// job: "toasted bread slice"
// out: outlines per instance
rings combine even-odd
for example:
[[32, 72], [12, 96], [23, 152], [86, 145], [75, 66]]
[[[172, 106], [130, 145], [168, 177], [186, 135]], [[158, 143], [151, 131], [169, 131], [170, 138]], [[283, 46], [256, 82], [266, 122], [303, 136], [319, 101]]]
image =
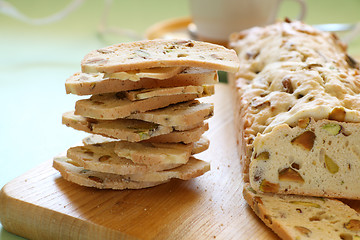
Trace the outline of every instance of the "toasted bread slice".
[[[202, 137], [197, 141], [193, 143], [193, 147], [191, 153], [191, 155], [197, 154], [202, 152], [208, 149], [210, 144], [210, 143], [209, 139], [204, 136], [200, 136]], [[110, 138], [99, 135], [95, 135], [93, 134], [83, 139], [82, 142], [84, 145], [88, 145], [92, 144], [109, 142], [118, 141], [117, 139]]]
[[123, 157], [129, 159], [135, 163], [148, 165], [159, 164], [177, 163], [184, 164], [188, 161], [192, 151], [193, 147], [192, 143], [188, 144], [176, 143], [160, 143], [138, 142], [134, 143], [125, 141], [119, 141], [115, 143], [114, 151], [119, 157]]
[[139, 120], [123, 119], [111, 120], [98, 120], [87, 118], [77, 115], [72, 112], [65, 112], [62, 117], [62, 123], [67, 126], [82, 131], [95, 134], [99, 134], [103, 136], [134, 142], [140, 141], [145, 139], [149, 139], [150, 137], [169, 133], [173, 131], [173, 127], [162, 126], [158, 124], [143, 121]]
[[138, 174], [126, 175], [125, 177], [131, 181], [152, 182], [167, 181], [170, 179], [175, 178], [183, 180], [189, 180], [196, 177], [200, 176], [210, 170], [210, 165], [208, 162], [194, 158], [195, 157], [190, 157], [189, 161], [185, 164], [175, 168], [167, 170], [155, 172], [152, 172], [144, 174]]
[[117, 190], [130, 189], [138, 189], [147, 188], [169, 182], [173, 178], [177, 178], [183, 180], [188, 180], [202, 175], [210, 170], [210, 164], [204, 161], [191, 157], [188, 163], [179, 167], [173, 169], [157, 172], [152, 172], [144, 174], [121, 175], [99, 172], [85, 169], [70, 159], [65, 157], [55, 157], [53, 163], [53, 167], [58, 170], [65, 180], [75, 183], [82, 186], [93, 187], [101, 189], [113, 189]]
[[126, 80], [122, 80], [111, 78], [105, 78], [104, 73], [76, 73], [67, 79], [65, 84], [66, 92], [78, 95], [91, 95], [124, 91], [147, 88], [145, 89], [156, 88], [174, 87], [185, 86], [198, 86], [214, 84], [218, 82], [218, 76], [215, 70], [196, 68], [185, 68], [182, 72], [170, 78], [164, 80], [151, 78], [142, 78], [138, 81]]
[[174, 76], [179, 73], [183, 70], [183, 67], [177, 66], [173, 67], [159, 67], [144, 69], [133, 70], [125, 72], [106, 73], [104, 74], [104, 78], [109, 78], [123, 80], [139, 81], [142, 77], [143, 78], [166, 79]]
[[81, 62], [82, 72], [88, 73], [101, 72], [112, 73], [133, 70], [159, 67], [188, 66], [233, 72], [237, 72], [239, 65], [239, 60], [234, 50], [228, 49], [222, 46], [204, 42], [188, 40], [176, 40], [159, 39], [155, 40], [145, 40], [141, 41], [117, 44], [93, 51], [86, 55]]
[[121, 175], [106, 173], [98, 172], [85, 169], [70, 159], [65, 157], [56, 157], [53, 161], [53, 167], [58, 170], [64, 179], [68, 181], [82, 186], [98, 188], [99, 189], [112, 189], [116, 190], [133, 189], [141, 189], [150, 187], [165, 183], [169, 181], [169, 179], [162, 181], [157, 182], [153, 181], [154, 182], [135, 181], [131, 180], [125, 176]]
[[260, 193], [251, 188], [249, 184], [245, 184], [243, 194], [246, 201], [262, 221], [284, 240], [311, 239], [360, 239], [360, 217], [358, 213], [347, 205], [340, 201], [332, 199], [294, 195], [282, 195], [267, 193]]
[[214, 92], [214, 86], [212, 85], [204, 85], [202, 86], [182, 86], [180, 87], [162, 88], [146, 89], [127, 91], [125, 93], [126, 96], [129, 100], [134, 101], [146, 99], [154, 97], [165, 96], [177, 95], [188, 94], [197, 94], [212, 95], [212, 92]]
[[167, 143], [183, 143], [187, 144], [193, 142], [199, 141], [199, 140], [202, 136], [209, 128], [209, 126], [207, 122], [203, 122], [201, 126], [193, 129], [191, 129], [184, 131], [174, 131], [170, 133], [156, 136], [144, 141], [150, 142]]
[[195, 100], [170, 105], [167, 107], [153, 110], [141, 113], [134, 113], [127, 117], [129, 119], [137, 119], [160, 124], [164, 126], [186, 126], [194, 124], [199, 123], [213, 116], [214, 112], [214, 107], [212, 103], [201, 103]]
[[101, 143], [90, 145], [78, 146], [69, 148], [67, 152], [67, 157], [78, 163], [78, 164], [86, 169], [100, 172], [111, 173], [122, 175], [133, 174], [143, 174], [143, 173], [159, 171], [170, 169], [177, 167], [184, 163], [181, 163], [151, 164], [153, 165], [138, 164], [126, 158], [120, 157], [114, 152], [116, 142], [110, 142], [106, 143]]
[[204, 129], [205, 124], [202, 121], [201, 123], [187, 126], [163, 126], [155, 123], [143, 121], [142, 120], [130, 119], [102, 120], [98, 120], [84, 117], [74, 114], [74, 112], [65, 112], [62, 117], [62, 123], [67, 126], [73, 128], [77, 130], [83, 131], [94, 134], [98, 134], [103, 136], [132, 142], [136, 142], [152, 138], [153, 137], [174, 132], [185, 132], [190, 131], [194, 132], [197, 129]]
[[214, 94], [214, 86], [210, 86], [205, 88], [203, 86], [203, 91], [200, 93], [163, 96], [154, 97], [142, 100], [136, 101], [132, 101], [127, 98], [124, 92], [101, 94], [92, 96], [88, 99], [84, 99], [76, 101], [75, 110], [75, 114], [96, 119], [110, 120], [127, 117], [133, 113], [143, 112], [168, 106], [172, 104], [192, 100], [196, 98], [208, 96]]

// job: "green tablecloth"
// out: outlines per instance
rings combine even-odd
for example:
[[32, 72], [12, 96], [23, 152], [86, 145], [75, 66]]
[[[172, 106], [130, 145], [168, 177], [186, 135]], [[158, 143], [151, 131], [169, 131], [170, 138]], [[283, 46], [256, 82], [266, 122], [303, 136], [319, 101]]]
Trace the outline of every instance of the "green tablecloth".
[[[61, 114], [74, 108], [75, 101], [78, 97], [71, 95], [66, 95], [64, 85], [65, 79], [75, 72], [80, 70], [80, 61], [85, 54], [91, 50], [118, 42], [132, 40], [127, 37], [111, 34], [100, 37], [97, 30], [101, 20], [104, 7], [104, 1], [87, 0], [76, 10], [60, 21], [47, 25], [31, 25], [0, 13], [0, 127], [0, 188], [10, 180], [22, 174], [28, 170], [62, 152], [72, 145], [79, 142], [86, 134], [66, 127], [61, 124]], [[134, 30], [138, 35], [143, 35], [144, 31], [153, 24], [166, 19], [189, 15], [188, 2], [184, 0], [175, 1], [161, 0], [123, 0], [114, 2], [108, 16], [108, 26]], [[342, 22], [354, 22], [359, 21], [360, 0], [309, 0], [306, 22], [312, 24]], [[52, 14], [62, 9], [71, 1], [19, 0], [7, 0], [19, 10], [30, 17], [44, 17]], [[285, 1], [280, 10], [279, 19], [286, 16], [295, 17], [298, 6], [290, 1]], [[350, 44], [350, 54], [360, 56], [360, 37]], [[21, 239], [5, 231], [0, 224], [0, 240]]]

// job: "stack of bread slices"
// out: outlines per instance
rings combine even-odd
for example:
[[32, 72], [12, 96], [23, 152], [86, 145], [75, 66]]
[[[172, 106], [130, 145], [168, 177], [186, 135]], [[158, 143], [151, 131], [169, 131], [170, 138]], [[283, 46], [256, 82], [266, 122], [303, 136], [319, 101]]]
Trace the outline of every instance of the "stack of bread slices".
[[214, 85], [218, 80], [217, 70], [235, 72], [238, 67], [238, 59], [234, 51], [218, 45], [188, 40], [145, 40], [136, 42], [118, 44], [90, 52], [81, 62], [82, 71], [71, 76], [65, 83], [67, 93], [79, 95], [91, 95], [90, 98], [78, 100], [75, 105], [75, 111], [64, 113], [62, 119], [64, 125], [93, 134], [83, 140], [83, 145], [69, 148], [66, 155], [54, 158], [53, 165], [66, 180], [85, 186], [100, 188], [121, 189], [139, 189], [162, 184], [173, 178], [187, 180], [202, 175], [210, 169], [210, 163], [195, 158], [193, 155], [208, 149], [209, 141], [202, 135], [209, 128], [206, 120], [214, 114], [213, 104], [200, 102], [196, 99], [214, 94]]

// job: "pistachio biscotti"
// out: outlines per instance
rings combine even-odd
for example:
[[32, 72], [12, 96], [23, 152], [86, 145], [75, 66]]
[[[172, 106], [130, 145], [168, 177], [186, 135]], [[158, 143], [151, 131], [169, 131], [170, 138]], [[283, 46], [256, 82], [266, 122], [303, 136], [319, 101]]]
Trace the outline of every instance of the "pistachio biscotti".
[[83, 141], [85, 145], [69, 148], [66, 155], [55, 158], [53, 165], [65, 179], [80, 185], [99, 188], [124, 189], [137, 189], [159, 185], [175, 178], [186, 180], [200, 176], [210, 169], [210, 163], [192, 157], [193, 155], [206, 150], [210, 142], [202, 136], [209, 126], [206, 120], [213, 116], [214, 111], [213, 104], [201, 103], [198, 99], [214, 94], [214, 85], [218, 80], [217, 70], [237, 71], [238, 60], [234, 51], [212, 44], [187, 40], [156, 40], [120, 44], [93, 51], [82, 60], [82, 73], [76, 73], [67, 80], [65, 85], [67, 93], [92, 96], [76, 101], [75, 110], [63, 114], [62, 121], [66, 126], [93, 134]]
[[244, 198], [260, 219], [280, 237], [285, 240], [317, 239], [320, 240], [334, 239], [343, 240], [356, 240], [360, 239], [360, 215], [355, 210], [338, 200], [324, 198], [293, 195], [281, 195], [269, 193], [263, 193], [256, 191], [247, 184], [245, 184], [243, 191]]
[[232, 36], [231, 45], [237, 51], [241, 69], [229, 79], [235, 90], [237, 104], [235, 109], [239, 148], [245, 178], [256, 191], [360, 199], [360, 181], [357, 180], [360, 169], [358, 144], [360, 124], [360, 78], [358, 64], [346, 52], [346, 48], [335, 35], [319, 31], [303, 23], [286, 21], [262, 28], [253, 28]]

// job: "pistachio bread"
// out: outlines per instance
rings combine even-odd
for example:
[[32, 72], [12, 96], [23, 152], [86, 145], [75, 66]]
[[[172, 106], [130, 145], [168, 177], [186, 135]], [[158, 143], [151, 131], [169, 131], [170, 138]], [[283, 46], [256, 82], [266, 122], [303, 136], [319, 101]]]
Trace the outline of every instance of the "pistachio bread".
[[171, 133], [165, 134], [160, 135], [149, 138], [151, 139], [143, 140], [145, 141], [152, 142], [167, 143], [182, 143], [186, 144], [199, 141], [205, 132], [209, 129], [209, 125], [207, 122], [203, 122], [200, 126], [192, 129], [180, 131], [172, 131]]
[[[350, 163], [358, 160], [357, 156], [342, 147], [345, 143], [354, 144], [346, 138], [341, 138], [344, 144], [335, 144], [334, 136], [316, 135], [323, 131], [323, 124], [328, 121], [316, 123], [321, 120], [332, 120], [331, 124], [336, 124], [343, 127], [349, 131], [360, 127], [360, 79], [358, 63], [346, 53], [346, 46], [333, 34], [319, 31], [312, 27], [300, 22], [285, 21], [264, 27], [257, 27], [231, 35], [231, 46], [236, 50], [240, 63], [240, 70], [235, 74], [230, 75], [229, 80], [235, 93], [235, 114], [238, 143], [238, 149], [244, 174], [244, 179], [254, 184], [259, 172], [254, 169], [256, 164], [249, 164], [259, 158], [260, 153], [257, 149], [263, 149], [257, 138], [261, 138], [266, 134], [273, 142], [273, 151], [269, 161], [276, 165], [274, 153], [283, 154], [283, 158], [290, 164], [296, 159], [300, 167], [309, 166], [313, 161], [317, 162], [317, 167], [326, 169], [322, 164], [324, 160], [323, 154], [324, 150], [316, 149], [303, 153], [297, 150], [298, 146], [292, 143], [288, 137], [295, 133], [299, 123], [312, 119], [314, 126], [307, 131], [313, 132], [316, 136], [314, 146], [319, 146], [326, 150], [332, 148], [333, 153], [329, 155], [340, 168], [346, 164], [337, 161]], [[338, 197], [347, 191], [348, 185], [333, 185], [323, 182], [330, 187], [323, 191], [321, 184], [312, 181], [313, 189], [319, 187], [317, 191], [304, 190], [309, 184], [292, 183], [281, 190], [313, 195], [322, 195]], [[342, 182], [345, 173], [340, 169], [338, 173], [325, 175]], [[281, 138], [274, 128], [284, 125], [288, 125]], [[305, 181], [312, 179], [316, 171], [315, 167], [303, 177]], [[277, 143], [285, 139], [289, 139], [286, 150]], [[351, 197], [359, 198], [360, 192], [356, 192]], [[352, 170], [357, 171], [354, 164], [351, 164]], [[265, 169], [273, 171], [275, 167]], [[330, 137], [333, 142], [329, 147]], [[345, 136], [341, 133], [335, 137]], [[347, 123], [352, 123], [351, 129]], [[324, 140], [326, 144], [319, 142]]]
[[260, 219], [282, 239], [287, 240], [313, 239], [320, 240], [336, 239], [343, 240], [360, 240], [360, 215], [353, 209], [339, 200], [324, 198], [293, 195], [285, 195], [265, 193], [258, 192], [251, 188], [249, 184], [245, 184], [243, 191], [243, 196], [249, 205]]
[[359, 173], [360, 169], [360, 131], [359, 124], [355, 123], [340, 122], [326, 119], [316, 121], [310, 118], [305, 119], [300, 119], [297, 127], [291, 127], [286, 124], [281, 124], [273, 128], [271, 132], [258, 135], [253, 142], [254, 149], [249, 171], [251, 186], [257, 191], [281, 193], [330, 197], [354, 199], [360, 199], [360, 177]]
[[171, 133], [175, 128], [168, 126], [163, 126], [155, 123], [139, 120], [127, 119], [105, 120], [100, 120], [88, 118], [78, 115], [76, 115], [72, 112], [65, 112], [62, 117], [62, 123], [67, 126], [78, 130], [113, 138], [121, 140], [125, 140], [133, 142], [141, 141], [159, 135]]
[[[210, 142], [208, 138], [204, 136], [201, 136], [199, 140], [195, 142], [189, 142], [193, 144], [193, 146], [191, 151], [191, 155], [194, 155], [202, 152], [208, 149], [210, 144]], [[88, 136], [83, 139], [82, 142], [84, 145], [88, 145], [93, 144], [111, 142], [118, 141], [117, 139], [109, 138], [99, 135], [93, 135], [95, 134]], [[151, 141], [147, 141], [149, 142], [151, 143]], [[146, 141], [142, 141], [145, 142], [147, 142]]]
[[95, 50], [86, 55], [81, 62], [82, 72], [87, 73], [101, 72], [110, 73], [158, 67], [190, 66], [231, 72], [235, 72], [238, 68], [238, 60], [234, 51], [226, 48], [222, 46], [204, 42], [190, 40], [172, 39], [157, 39], [155, 40], [148, 40], [117, 44], [100, 49]]
[[214, 107], [212, 103], [202, 103], [197, 100], [189, 101], [170, 105], [167, 107], [162, 108], [144, 112], [142, 113], [134, 113], [125, 118], [130, 119], [136, 119], [145, 121], [152, 122], [166, 126], [184, 126], [193, 125], [201, 122], [208, 119], [213, 116], [214, 112]]
[[141, 142], [137, 142], [119, 141], [115, 143], [114, 151], [119, 157], [123, 157], [129, 159], [133, 162], [138, 164], [142, 164], [149, 165], [157, 164], [178, 163], [183, 164], [187, 163], [192, 152], [193, 147], [192, 143], [188, 144], [176, 143], [159, 143]]
[[142, 78], [149, 78], [160, 79], [160, 80], [164, 79], [168, 79], [178, 74], [183, 71], [184, 67], [179, 66], [175, 66], [173, 67], [156, 67], [152, 68], [140, 69], [133, 70], [120, 72], [108, 73], [104, 73], [104, 78], [108, 78], [121, 80], [125, 80], [138, 81]]
[[[77, 146], [69, 148], [67, 152], [67, 157], [71, 159], [81, 166], [86, 169], [95, 171], [99, 172], [112, 173], [121, 175], [134, 174], [142, 174], [148, 172], [152, 172], [165, 170], [174, 168], [184, 164], [183, 162], [179, 163], [150, 164], [138, 164], [127, 158], [119, 157], [114, 151], [115, 146], [117, 142], [110, 142], [106, 143], [101, 143], [81, 146]], [[186, 158], [186, 163], [188, 160]]]
[[[164, 126], [156, 123], [133, 119], [100, 120], [83, 117], [79, 115], [75, 115], [74, 112], [65, 112], [62, 117], [62, 123], [67, 126], [77, 130], [100, 135], [121, 140], [125, 140], [131, 142], [137, 142], [149, 139], [155, 140], [153, 142], [181, 142], [188, 143], [196, 139], [195, 141], [199, 140], [203, 133], [208, 130], [208, 124], [204, 122], [201, 122], [197, 124], [185, 126]], [[158, 139], [152, 138], [156, 137], [161, 135], [165, 135]], [[162, 141], [160, 139], [165, 139]]]
[[175, 95], [190, 94], [196, 94], [200, 95], [201, 94], [208, 95], [207, 91], [214, 92], [213, 85], [207, 86], [209, 85], [204, 85], [202, 86], [185, 86], [166, 88], [143, 89], [137, 90], [126, 91], [125, 94], [130, 101], [134, 101], [146, 99], [154, 97], [167, 96]]
[[183, 180], [188, 180], [199, 176], [208, 171], [210, 167], [208, 163], [194, 158], [190, 158], [189, 163], [173, 169], [163, 171], [144, 173], [146, 174], [122, 175], [99, 172], [85, 169], [70, 159], [63, 156], [58, 157], [54, 158], [53, 167], [60, 172], [64, 179], [82, 186], [99, 188], [100, 189], [113, 189], [117, 190], [130, 189], [141, 189], [151, 187], [169, 182], [171, 179], [175, 178]]
[[127, 98], [125, 92], [110, 93], [94, 95], [87, 99], [78, 100], [75, 105], [75, 114], [87, 117], [98, 119], [110, 120], [127, 117], [133, 113], [144, 112], [151, 110], [165, 107], [177, 103], [191, 100], [202, 97], [209, 96], [214, 94], [214, 85], [210, 86], [202, 86], [200, 92], [201, 93], [191, 93], [170, 95], [158, 96], [136, 101], [132, 101]]
[[62, 177], [66, 180], [81, 186], [92, 187], [100, 189], [113, 189], [117, 190], [132, 189], [141, 189], [151, 187], [158, 185], [163, 184], [169, 181], [151, 182], [146, 182], [132, 181], [121, 175], [106, 173], [98, 172], [85, 169], [70, 159], [63, 156], [59, 156], [54, 158], [53, 163], [53, 167], [58, 170]]
[[182, 72], [164, 80], [163, 79], [149, 78], [141, 78], [137, 81], [129, 80], [122, 80], [114, 78], [105, 77], [105, 73], [87, 73], [77, 72], [67, 79], [65, 85], [66, 93], [70, 94], [70, 93], [78, 95], [91, 95], [103, 93], [107, 93], [125, 91], [139, 89], [164, 88], [169, 87], [190, 86], [188, 85], [196, 86], [217, 84], [218, 80], [218, 76], [216, 71], [207, 69], [197, 68], [190, 68], [182, 69]]

